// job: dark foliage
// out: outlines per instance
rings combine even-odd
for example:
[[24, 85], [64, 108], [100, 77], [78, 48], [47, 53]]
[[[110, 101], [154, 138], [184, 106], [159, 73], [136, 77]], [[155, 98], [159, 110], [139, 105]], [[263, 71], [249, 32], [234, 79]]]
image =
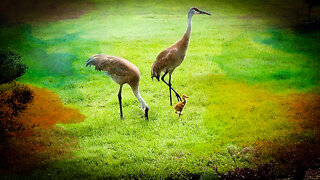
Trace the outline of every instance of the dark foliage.
[[304, 0], [309, 6], [309, 7], [313, 8], [312, 7], [320, 5], [320, 0]]
[[300, 143], [294, 146], [288, 146], [285, 150], [281, 151], [278, 152], [277, 160], [280, 162], [282, 163], [278, 165], [280, 170], [290, 177], [290, 178], [297, 179], [303, 179], [308, 169], [315, 169], [320, 167], [320, 145], [316, 144], [308, 143]]
[[285, 144], [285, 145], [273, 142], [268, 141], [262, 143], [256, 144], [257, 151], [255, 151], [255, 156], [258, 157], [264, 158], [268, 157], [272, 157], [274, 164], [274, 169], [273, 171], [276, 176], [280, 178], [303, 179], [306, 175], [307, 171], [316, 169], [320, 168], [320, 145], [316, 142], [303, 142], [291, 144]]
[[29, 87], [23, 85], [17, 84], [15, 84], [12, 90], [12, 96], [8, 97], [7, 102], [7, 103], [9, 106], [13, 111], [14, 115], [18, 115], [16, 114], [26, 109], [27, 105], [27, 103], [31, 102], [33, 98], [33, 93]]
[[320, 0], [304, 0], [308, 5], [308, 21], [310, 24], [311, 18], [311, 10], [313, 7], [318, 6], [320, 5]]
[[21, 76], [26, 72], [27, 66], [21, 63], [21, 56], [18, 54], [8, 49], [4, 49], [0, 50], [0, 84], [2, 84], [10, 82]]
[[225, 180], [233, 179], [231, 180], [238, 179], [249, 179], [247, 180], [254, 179], [275, 179], [275, 176], [273, 172], [274, 167], [272, 163], [267, 163], [269, 164], [265, 164], [256, 168], [236, 168], [231, 171], [228, 172], [223, 174], [218, 172], [217, 168], [214, 168], [217, 174], [220, 179], [227, 179]]
[[18, 122], [16, 117], [17, 117], [19, 113], [27, 108], [29, 102], [30, 103], [33, 99], [33, 92], [29, 87], [14, 82], [10, 84], [10, 88], [6, 90], [0, 91], [0, 135], [2, 138], [8, 136], [13, 132], [14, 132], [26, 129], [27, 127], [26, 128], [23, 122]]

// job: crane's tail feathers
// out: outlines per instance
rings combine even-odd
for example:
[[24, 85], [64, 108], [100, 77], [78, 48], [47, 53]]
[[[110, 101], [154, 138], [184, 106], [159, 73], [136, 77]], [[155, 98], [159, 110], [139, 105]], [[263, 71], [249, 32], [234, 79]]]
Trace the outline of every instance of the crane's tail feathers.
[[88, 59], [86, 63], [86, 68], [88, 66], [95, 65], [94, 60], [95, 59], [92, 58]]

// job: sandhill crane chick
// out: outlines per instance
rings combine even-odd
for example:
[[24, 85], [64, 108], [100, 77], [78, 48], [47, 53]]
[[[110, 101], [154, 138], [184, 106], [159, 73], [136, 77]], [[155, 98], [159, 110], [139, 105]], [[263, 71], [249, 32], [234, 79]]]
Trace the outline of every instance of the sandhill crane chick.
[[106, 75], [112, 78], [116, 83], [120, 85], [120, 88], [118, 93], [118, 97], [120, 109], [120, 115], [121, 119], [124, 119], [122, 109], [122, 98], [121, 94], [122, 92], [122, 88], [124, 84], [129, 84], [134, 94], [140, 103], [140, 104], [145, 116], [145, 119], [148, 120], [148, 114], [149, 108], [147, 104], [144, 100], [140, 95], [139, 91], [139, 87], [140, 73], [138, 68], [133, 64], [127, 60], [121, 57], [105, 55], [106, 54], [98, 54], [93, 56], [86, 62], [86, 66], [90, 66], [93, 65], [97, 71], [104, 71]]
[[[210, 13], [202, 11], [195, 7], [194, 7], [189, 10], [188, 15], [188, 19], [187, 28], [182, 38], [172, 45], [164, 50], [160, 53], [158, 55], [155, 62], [152, 64], [151, 73], [151, 78], [155, 77], [159, 82], [160, 78], [161, 72], [165, 72], [161, 79], [169, 88], [170, 100], [170, 104], [172, 107], [172, 98], [171, 91], [173, 91], [174, 92], [176, 96], [178, 101], [182, 101], [180, 96], [173, 88], [171, 82], [171, 76], [173, 72], [183, 61], [185, 57], [189, 42], [191, 30], [191, 24], [192, 16], [196, 14], [201, 14], [210, 15]], [[164, 77], [168, 74], [169, 74], [169, 82], [165, 81]]]
[[182, 112], [187, 103], [187, 102], [186, 98], [190, 98], [184, 94], [182, 96], [183, 101], [182, 102], [178, 102], [174, 107], [175, 111], [176, 111], [175, 113], [179, 114], [179, 119], [182, 114]]

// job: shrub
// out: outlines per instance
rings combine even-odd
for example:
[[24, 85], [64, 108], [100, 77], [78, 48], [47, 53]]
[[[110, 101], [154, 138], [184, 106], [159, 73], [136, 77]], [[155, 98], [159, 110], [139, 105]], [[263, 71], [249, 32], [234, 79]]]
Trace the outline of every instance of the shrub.
[[14, 83], [10, 83], [9, 88], [4, 90], [0, 90], [0, 136], [3, 137], [8, 136], [13, 133], [11, 132], [16, 132], [22, 130], [27, 129], [26, 125], [22, 122], [17, 121], [17, 117], [19, 113], [27, 108], [29, 102], [30, 103], [33, 99], [33, 92], [29, 87], [13, 82]]
[[2, 84], [10, 82], [21, 76], [26, 72], [27, 66], [21, 63], [21, 56], [18, 54], [8, 49], [4, 49], [0, 50], [0, 84]]

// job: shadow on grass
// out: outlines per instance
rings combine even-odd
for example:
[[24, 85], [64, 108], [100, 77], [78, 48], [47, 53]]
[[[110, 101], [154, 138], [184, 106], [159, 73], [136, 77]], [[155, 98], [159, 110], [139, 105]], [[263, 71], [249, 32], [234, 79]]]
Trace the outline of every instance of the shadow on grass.
[[[22, 77], [22, 81], [25, 79], [33, 84], [50, 88], [62, 88], [68, 86], [72, 80], [72, 84], [77, 84], [77, 82], [83, 81], [86, 77], [82, 74], [75, 68], [73, 63], [77, 61], [79, 57], [75, 55], [68, 52], [58, 52], [48, 53], [45, 49], [49, 47], [54, 47], [65, 46], [70, 43], [80, 39], [80, 33], [65, 34], [61, 37], [53, 39], [47, 40], [43, 40], [36, 38], [32, 35], [32, 29], [31, 25], [24, 24], [11, 27], [0, 28], [0, 33], [1, 31], [0, 37], [2, 40], [0, 43], [0, 47], [9, 47], [21, 53], [23, 61], [29, 68], [26, 74]], [[77, 48], [72, 48], [76, 51], [77, 51]]]
[[272, 48], [277, 49], [290, 54], [292, 56], [296, 54], [303, 56], [291, 57], [278, 57], [280, 62], [279, 66], [274, 68], [278, 70], [269, 77], [275, 80], [281, 82], [290, 82], [289, 85], [295, 87], [299, 89], [303, 89], [311, 87], [318, 87], [320, 80], [320, 70], [319, 72], [320, 63], [319, 59], [320, 55], [320, 33], [319, 24], [306, 24], [302, 25], [299, 25], [292, 28], [294, 30], [274, 29], [269, 29], [266, 34], [272, 35], [268, 38], [264, 38], [262, 39], [256, 38], [255, 41], [272, 47]]
[[305, 24], [303, 25], [299, 25], [292, 27], [293, 31], [280, 29], [270, 29], [266, 32], [272, 36], [270, 38], [262, 39], [256, 39], [256, 41], [264, 44], [272, 46], [273, 48], [281, 50], [289, 53], [293, 53], [302, 54], [311, 57], [314, 61], [318, 62], [318, 59], [320, 55], [320, 43], [319, 41], [320, 37], [319, 28], [319, 24]]
[[320, 39], [320, 35], [318, 31], [314, 32], [299, 32], [286, 29], [270, 29], [257, 34], [252, 33], [252, 37], [250, 37], [245, 33], [240, 34], [236, 37], [223, 43], [223, 50], [221, 55], [212, 57], [212, 60], [218, 64], [226, 73], [231, 78], [237, 80], [244, 80], [250, 83], [266, 83], [272, 85], [276, 91], [283, 91], [295, 89], [303, 91], [311, 90], [318, 87], [320, 80], [320, 70], [319, 72], [320, 63], [319, 59], [320, 55], [320, 42], [317, 40]]
[[306, 33], [319, 32], [320, 30], [320, 20], [318, 21], [316, 21], [309, 23], [300, 24], [292, 26], [291, 29], [292, 29], [297, 32], [302, 33]]

